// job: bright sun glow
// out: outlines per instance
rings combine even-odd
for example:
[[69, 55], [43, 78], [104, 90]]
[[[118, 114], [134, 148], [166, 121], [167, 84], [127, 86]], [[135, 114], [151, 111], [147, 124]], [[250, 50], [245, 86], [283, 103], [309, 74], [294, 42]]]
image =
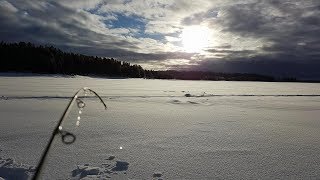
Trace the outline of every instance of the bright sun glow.
[[189, 26], [191, 27], [186, 27], [182, 32], [181, 37], [184, 49], [188, 52], [199, 52], [203, 50], [208, 47], [209, 43], [210, 34], [210, 30], [206, 27], [202, 26]]

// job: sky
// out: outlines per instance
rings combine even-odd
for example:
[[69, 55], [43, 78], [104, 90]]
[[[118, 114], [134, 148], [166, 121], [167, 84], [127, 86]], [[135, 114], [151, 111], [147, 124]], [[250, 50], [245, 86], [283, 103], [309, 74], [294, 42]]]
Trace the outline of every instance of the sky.
[[0, 41], [11, 42], [31, 42], [37, 44], [52, 45], [64, 51], [104, 57], [110, 57], [140, 65], [146, 69], [161, 70], [171, 69], [184, 70], [193, 70], [225, 72], [255, 73], [276, 76], [296, 77], [307, 79], [320, 79], [320, 0], [314, 0], [175, 0], [35, 0], [27, 1], [21, 0], [0, 0]]

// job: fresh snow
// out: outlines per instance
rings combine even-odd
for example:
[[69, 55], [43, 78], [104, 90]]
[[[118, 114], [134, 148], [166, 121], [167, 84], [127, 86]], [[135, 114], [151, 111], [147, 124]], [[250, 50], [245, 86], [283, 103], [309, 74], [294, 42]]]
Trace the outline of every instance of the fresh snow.
[[45, 179], [192, 179], [320, 179], [320, 120], [320, 84], [308, 83], [237, 82], [188, 81], [131, 79], [108, 79], [78, 76], [72, 78], [60, 76], [35, 76], [7, 75], [3, 74], [0, 79], [0, 177], [4, 179], [25, 179], [30, 178], [53, 129], [74, 92], [82, 87], [90, 87], [101, 95], [109, 107], [106, 111], [96, 98], [82, 98], [86, 105], [79, 115], [79, 108], [74, 106], [62, 128], [76, 135], [76, 141], [70, 145], [63, 144], [57, 134], [41, 175]]

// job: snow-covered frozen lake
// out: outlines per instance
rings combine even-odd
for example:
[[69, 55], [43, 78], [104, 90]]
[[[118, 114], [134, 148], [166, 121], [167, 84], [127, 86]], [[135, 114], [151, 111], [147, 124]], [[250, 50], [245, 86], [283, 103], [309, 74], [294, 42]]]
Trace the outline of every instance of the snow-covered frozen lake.
[[[72, 145], [64, 145], [57, 135], [41, 176], [45, 179], [76, 179], [81, 177], [102, 179], [110, 177], [116, 179], [152, 179], [154, 175], [166, 179], [320, 179], [320, 84], [306, 83], [239, 82], [232, 82], [126, 79], [108, 79], [77, 76], [78, 77], [27, 76], [23, 77], [17, 76], [1, 75], [0, 83], [0, 177], [14, 177], [13, 173], [30, 172], [37, 163], [53, 129], [74, 92], [82, 87], [90, 87], [102, 96], [109, 108], [105, 111], [97, 98], [85, 98], [86, 107], [81, 115], [80, 127], [76, 126], [78, 111], [76, 107], [71, 111], [63, 127], [76, 135], [77, 139]], [[83, 169], [87, 169], [87, 174], [81, 174]], [[192, 97], [185, 97], [188, 93]]]

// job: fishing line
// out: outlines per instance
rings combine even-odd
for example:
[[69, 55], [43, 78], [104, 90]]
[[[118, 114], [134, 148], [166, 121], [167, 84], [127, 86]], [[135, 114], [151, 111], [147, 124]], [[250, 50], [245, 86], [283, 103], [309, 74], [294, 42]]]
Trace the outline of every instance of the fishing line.
[[68, 145], [74, 143], [76, 139], [76, 137], [74, 134], [67, 131], [63, 130], [62, 123], [66, 117], [67, 117], [74, 102], [76, 102], [79, 109], [79, 116], [78, 116], [76, 125], [78, 126], [80, 122], [80, 114], [82, 114], [82, 110], [86, 105], [83, 100], [80, 99], [79, 94], [84, 91], [86, 97], [88, 92], [93, 93], [100, 101], [103, 105], [106, 110], [108, 108], [107, 107], [105, 103], [101, 97], [94, 91], [89, 88], [85, 87], [80, 89], [74, 94], [74, 95], [65, 110], [53, 131], [46, 147], [37, 166], [36, 170], [32, 179], [34, 180], [38, 179], [39, 175], [40, 174], [48, 153], [50, 149], [55, 136], [58, 134], [60, 134], [62, 142]]

